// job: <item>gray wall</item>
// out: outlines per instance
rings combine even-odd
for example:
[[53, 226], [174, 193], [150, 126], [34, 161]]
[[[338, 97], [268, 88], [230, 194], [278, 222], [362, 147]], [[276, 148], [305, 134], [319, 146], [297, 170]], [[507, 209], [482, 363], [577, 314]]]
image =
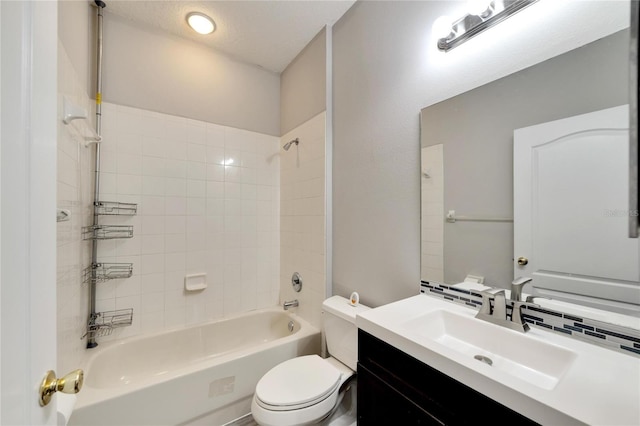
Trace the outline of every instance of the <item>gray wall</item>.
[[75, 1], [66, 0], [58, 2], [58, 30], [59, 40], [63, 45], [86, 93], [95, 96], [95, 37], [94, 22], [96, 14], [96, 10], [91, 1]]
[[[280, 79], [278, 74], [233, 59], [204, 46], [185, 39], [165, 34], [155, 30], [134, 25], [128, 21], [110, 13], [107, 5], [104, 14], [103, 101], [110, 102], [200, 120], [273, 135], [280, 136]], [[85, 83], [88, 93], [93, 97], [95, 93], [95, 8], [87, 1], [62, 1], [59, 5], [59, 37], [80, 77]]]
[[280, 136], [279, 95], [279, 75], [251, 65], [244, 64], [196, 43], [150, 30], [140, 28], [105, 11], [104, 28], [104, 68], [103, 99], [109, 102], [146, 109], [273, 135]]
[[419, 110], [426, 105], [418, 87], [425, 87], [426, 83], [417, 72], [419, 67], [416, 54], [423, 42], [413, 36], [423, 31], [425, 21], [415, 14], [429, 12], [430, 2], [403, 3], [400, 8], [396, 2], [357, 2], [333, 28], [333, 235], [333, 293], [349, 297], [351, 291], [359, 291], [362, 303], [375, 306], [418, 293], [420, 259], [420, 187], [417, 179], [419, 167]]
[[283, 135], [326, 109], [326, 28], [323, 28], [314, 38], [297, 56], [280, 75], [280, 130]]
[[[455, 209], [457, 215], [504, 217], [513, 217], [513, 130], [520, 128], [628, 103], [628, 60], [629, 30], [624, 30], [605, 38], [426, 108], [422, 110], [422, 146], [444, 144], [444, 211]], [[507, 288], [514, 276], [513, 263], [513, 223], [456, 222], [444, 225], [444, 276], [446, 284], [460, 283], [468, 273], [485, 276], [487, 284]]]
[[[441, 1], [366, 1], [356, 3], [333, 27], [333, 257], [333, 290], [334, 294], [347, 295], [356, 289], [364, 303], [375, 306], [417, 294], [419, 290], [420, 268], [420, 183], [419, 176], [420, 146], [419, 113], [422, 108], [532, 65], [628, 26], [628, 5], [623, 2], [540, 2], [500, 25], [445, 54], [436, 50], [431, 28], [436, 18], [443, 15], [457, 16], [465, 2]], [[622, 8], [621, 19], [610, 16]]]

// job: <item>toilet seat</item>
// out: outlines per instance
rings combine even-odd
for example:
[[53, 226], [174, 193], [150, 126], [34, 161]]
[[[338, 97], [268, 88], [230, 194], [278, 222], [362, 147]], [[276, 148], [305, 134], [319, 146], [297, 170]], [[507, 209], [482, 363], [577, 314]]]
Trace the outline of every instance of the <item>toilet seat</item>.
[[253, 397], [251, 410], [254, 418], [260, 425], [275, 426], [289, 426], [313, 423], [321, 420], [331, 413], [339, 398], [341, 385], [354, 374], [352, 370], [333, 358], [324, 359], [316, 355], [310, 355], [295, 358], [285, 361], [272, 369], [260, 379]]
[[256, 396], [258, 404], [264, 408], [271, 410], [282, 411], [293, 410], [307, 407], [316, 404], [330, 396], [339, 386], [341, 379], [340, 371], [317, 355], [310, 355], [290, 359], [278, 365], [265, 374], [256, 386]]

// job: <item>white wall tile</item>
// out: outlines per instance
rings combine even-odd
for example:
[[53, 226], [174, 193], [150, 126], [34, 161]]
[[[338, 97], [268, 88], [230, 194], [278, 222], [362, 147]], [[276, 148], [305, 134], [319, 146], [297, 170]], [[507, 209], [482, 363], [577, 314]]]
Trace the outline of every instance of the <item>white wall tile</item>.
[[165, 178], [165, 195], [169, 197], [185, 197], [187, 194], [187, 180], [183, 178]]
[[187, 249], [186, 236], [183, 232], [182, 234], [168, 234], [164, 235], [164, 249], [165, 253], [186, 252]]
[[189, 161], [187, 165], [187, 178], [191, 179], [200, 180], [207, 180], [206, 173], [207, 168], [206, 163], [197, 162]]
[[182, 216], [186, 215], [186, 197], [174, 196], [170, 197], [169, 196], [165, 198], [165, 214], [168, 216]]
[[[280, 170], [279, 177], [280, 193], [269, 193], [265, 188], [256, 190], [256, 213], [257, 245], [268, 253], [270, 247], [279, 246], [280, 282], [279, 298], [281, 303], [285, 300], [299, 299], [298, 313], [313, 324], [320, 327], [321, 304], [324, 299], [326, 282], [325, 275], [325, 239], [324, 235], [325, 207], [325, 181], [324, 177], [325, 157], [325, 114], [321, 113], [282, 137], [280, 141], [281, 145], [298, 137], [300, 141], [298, 147], [294, 146], [288, 151], [280, 150]], [[303, 277], [304, 284], [302, 292], [296, 294], [290, 285], [291, 275], [298, 271]], [[262, 183], [271, 177], [271, 165], [263, 159], [265, 167], [256, 170], [256, 181]], [[281, 221], [277, 222], [266, 220], [273, 214], [279, 215]], [[259, 270], [264, 271], [269, 268], [265, 265], [260, 265]], [[276, 277], [279, 271], [271, 271]]]
[[151, 274], [141, 275], [141, 290], [142, 294], [159, 293], [157, 292], [164, 293], [165, 283], [165, 276], [163, 272], [156, 272]]
[[186, 234], [186, 216], [165, 216], [165, 230], [166, 234]]
[[185, 159], [171, 158], [167, 158], [164, 164], [164, 176], [171, 178], [187, 178], [187, 171], [186, 150], [185, 152]]
[[117, 124], [108, 120], [109, 112], [103, 106], [103, 119], [102, 123], [103, 129], [103, 134], [108, 133], [113, 135], [110, 140], [104, 141], [100, 149], [111, 150], [114, 146], [118, 153], [137, 155], [142, 155], [143, 149], [143, 138], [139, 135], [125, 132], [124, 130], [117, 127]]
[[187, 200], [187, 216], [204, 216], [206, 213], [206, 198], [200, 198], [189, 197]]
[[142, 176], [142, 195], [152, 195], [161, 196], [165, 195], [165, 178], [161, 177], [151, 176]]
[[[138, 215], [132, 218], [104, 218], [105, 223], [134, 225], [134, 238], [99, 242], [98, 257], [102, 260], [134, 263], [134, 274], [131, 278], [103, 283], [97, 289], [98, 311], [134, 307], [134, 325], [113, 332], [105, 341], [178, 327], [278, 303], [275, 292], [279, 279], [279, 239], [272, 236], [279, 223], [279, 187], [279, 159], [265, 160], [278, 152], [279, 139], [271, 136], [112, 104], [103, 103], [103, 151], [100, 193], [111, 201], [138, 202]], [[75, 342], [84, 331], [88, 300], [85, 286], [76, 283], [86, 262], [89, 243], [79, 240], [79, 224], [72, 228], [59, 227], [58, 285], [60, 293], [76, 291], [73, 321], [68, 307], [59, 302], [59, 340], [73, 336], [73, 350], [82, 356], [85, 342]], [[92, 220], [90, 205], [92, 199], [90, 150], [77, 150], [77, 141], [70, 135], [59, 140], [59, 202], [75, 206], [84, 213], [77, 217], [87, 224]], [[186, 295], [184, 289], [184, 274], [206, 272], [209, 287], [201, 292]], [[268, 255], [258, 251], [259, 244], [266, 247]], [[234, 159], [233, 167], [224, 165], [226, 159]], [[68, 370], [79, 362], [74, 362], [61, 370]], [[83, 94], [85, 103], [90, 106], [89, 97]], [[62, 60], [59, 67], [71, 65]], [[257, 234], [259, 226], [264, 235]]]
[[205, 144], [207, 140], [206, 138], [207, 134], [206, 132], [207, 124], [199, 121], [187, 119], [187, 142], [192, 143], [203, 145]]
[[209, 146], [221, 147], [223, 148], [225, 144], [225, 126], [216, 125], [211, 123], [207, 123], [206, 128], [206, 144]]
[[189, 161], [207, 163], [207, 148], [203, 145], [198, 144], [194, 143], [187, 143], [187, 160]]
[[421, 209], [424, 213], [421, 228], [422, 253], [421, 258], [421, 279], [429, 280], [442, 281], [444, 273], [444, 246], [443, 242], [445, 221], [443, 215], [444, 208], [443, 153], [443, 144], [421, 148], [421, 170], [429, 174], [429, 178], [422, 177], [422, 184]]
[[165, 141], [159, 137], [155, 137], [146, 135], [142, 137], [142, 152], [143, 156], [151, 157], [155, 157], [166, 158], [166, 145]]
[[164, 216], [165, 212], [165, 201], [164, 197], [160, 196], [151, 196], [143, 195], [140, 205], [138, 207], [138, 212], [143, 216]]

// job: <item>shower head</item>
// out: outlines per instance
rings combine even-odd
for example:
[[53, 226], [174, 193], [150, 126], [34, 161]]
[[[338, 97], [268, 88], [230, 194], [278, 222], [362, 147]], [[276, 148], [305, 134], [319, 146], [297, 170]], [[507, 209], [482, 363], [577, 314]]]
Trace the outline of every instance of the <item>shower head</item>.
[[297, 138], [293, 140], [292, 140], [284, 145], [283, 147], [285, 151], [288, 151], [292, 144], [294, 144], [297, 146], [299, 143], [299, 139]]

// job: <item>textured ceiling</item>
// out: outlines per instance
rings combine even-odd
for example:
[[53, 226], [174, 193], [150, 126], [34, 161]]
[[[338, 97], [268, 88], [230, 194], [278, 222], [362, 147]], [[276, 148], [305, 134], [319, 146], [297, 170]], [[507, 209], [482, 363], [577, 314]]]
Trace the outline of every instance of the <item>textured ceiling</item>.
[[[106, 0], [107, 11], [132, 21], [201, 43], [232, 56], [239, 60], [256, 65], [278, 73], [282, 71], [325, 25], [335, 23], [353, 4], [356, 0], [294, 1], [268, 0], [256, 1], [237, 0], [233, 1], [201, 1], [179, 0], [168, 1]], [[186, 14], [193, 11], [204, 13], [214, 19], [217, 29], [210, 35], [200, 35], [191, 30], [186, 23]]]

